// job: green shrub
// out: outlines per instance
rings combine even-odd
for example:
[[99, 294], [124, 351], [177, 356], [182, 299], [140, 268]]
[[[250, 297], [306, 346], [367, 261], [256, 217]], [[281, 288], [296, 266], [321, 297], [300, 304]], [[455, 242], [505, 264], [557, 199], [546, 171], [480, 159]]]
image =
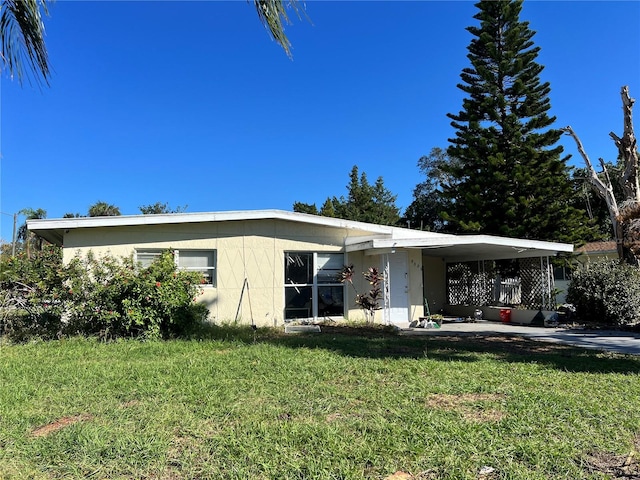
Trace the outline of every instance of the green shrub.
[[595, 324], [619, 326], [633, 324], [640, 321], [640, 270], [635, 267], [615, 261], [599, 261], [581, 265], [574, 270], [568, 290], [567, 301], [575, 306], [577, 316], [579, 320]]
[[49, 246], [28, 258], [23, 255], [3, 259], [0, 269], [0, 333], [15, 341], [24, 341], [34, 337], [48, 339], [67, 334], [76, 334], [106, 338], [129, 337], [164, 338], [189, 335], [208, 317], [206, 306], [196, 303], [203, 277], [199, 272], [178, 271], [171, 251], [164, 252], [154, 263], [144, 269], [131, 258], [118, 258], [108, 255], [97, 257], [90, 252], [85, 257], [77, 255], [65, 266], [62, 262], [62, 253], [59, 247]]
[[90, 335], [98, 335], [105, 338], [130, 337], [164, 338], [186, 334], [197, 324], [206, 318], [206, 307], [196, 304], [197, 297], [201, 292], [202, 275], [198, 272], [181, 271], [176, 268], [172, 251], [166, 251], [148, 267], [144, 268], [134, 262], [132, 257], [119, 259], [108, 255], [97, 258], [91, 252], [84, 257], [76, 256], [69, 264], [68, 293], [71, 299], [68, 315], [67, 331]]
[[15, 256], [4, 256], [0, 263], [0, 334], [17, 341], [24, 341], [34, 337], [46, 339], [56, 338], [62, 331], [62, 313], [64, 309], [64, 283], [66, 279], [65, 269], [62, 264], [62, 250], [58, 247], [49, 245], [35, 251], [29, 256], [23, 252]]

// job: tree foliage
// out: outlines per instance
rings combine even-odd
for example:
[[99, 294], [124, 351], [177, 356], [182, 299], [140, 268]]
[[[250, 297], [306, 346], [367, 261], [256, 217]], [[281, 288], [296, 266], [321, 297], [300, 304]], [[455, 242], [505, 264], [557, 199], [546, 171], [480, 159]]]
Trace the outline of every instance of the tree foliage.
[[3, 69], [7, 68], [12, 78], [16, 76], [21, 85], [24, 79], [29, 77], [29, 71], [33, 74], [36, 80], [43, 79], [47, 84], [50, 76], [50, 65], [44, 39], [44, 25], [42, 19], [43, 15], [48, 15], [47, 0], [1, 0], [0, 5], [0, 55]]
[[572, 206], [573, 192], [570, 181], [570, 171], [566, 164], [567, 157], [561, 158], [563, 148], [557, 144], [562, 132], [551, 127], [556, 118], [548, 116], [550, 85], [539, 78], [544, 67], [536, 62], [540, 48], [533, 43], [534, 33], [527, 23], [519, 19], [523, 1], [483, 1], [476, 4], [479, 11], [474, 17], [480, 25], [466, 28], [473, 36], [468, 48], [471, 65], [462, 71], [460, 89], [466, 94], [459, 114], [449, 114], [456, 132], [446, 153], [458, 162], [446, 164], [445, 171], [453, 181], [443, 189], [450, 202], [443, 218], [457, 231], [485, 233], [513, 237], [572, 242], [578, 241], [590, 235], [591, 227], [585, 212]]
[[418, 161], [418, 167], [425, 179], [414, 188], [412, 203], [406, 209], [403, 220], [408, 223], [412, 228], [437, 232], [446, 230], [447, 226], [442, 217], [442, 213], [448, 209], [448, 200], [442, 193], [443, 187], [449, 183], [447, 176], [443, 169], [452, 161], [443, 149], [435, 146], [428, 155], [421, 157]]
[[293, 211], [295, 212], [315, 215], [319, 215], [320, 213], [318, 210], [316, 205], [302, 202], [295, 201], [293, 205]]
[[375, 324], [375, 312], [380, 309], [379, 303], [382, 298], [382, 283], [384, 279], [384, 275], [375, 267], [369, 267], [366, 272], [361, 273], [370, 286], [370, 290], [363, 294], [358, 293], [353, 282], [354, 270], [353, 264], [347, 266], [345, 265], [338, 276], [341, 283], [346, 283], [350, 284], [356, 293], [355, 300], [356, 304], [360, 306], [365, 315], [365, 319], [368, 324]]
[[48, 216], [46, 210], [40, 208], [36, 209], [30, 208], [27, 208], [20, 210], [19, 214], [26, 217], [25, 222], [18, 228], [16, 236], [18, 244], [21, 245], [22, 249], [26, 251], [28, 257], [30, 257], [32, 250], [41, 250], [43, 246], [43, 239], [32, 234], [27, 227], [27, 220], [44, 219]]
[[328, 197], [318, 212], [316, 205], [299, 202], [295, 202], [292, 207], [295, 212], [318, 214], [324, 216], [385, 225], [395, 225], [400, 221], [399, 210], [395, 203], [397, 196], [392, 194], [384, 185], [383, 177], [379, 177], [373, 185], [370, 184], [365, 173], [359, 174], [358, 167], [354, 166], [349, 175], [350, 181], [347, 187], [348, 193], [346, 197]]
[[[575, 168], [572, 172], [572, 185], [575, 192], [574, 205], [577, 208], [585, 209], [589, 218], [593, 221], [594, 227], [593, 235], [584, 239], [586, 242], [595, 241], [608, 240], [613, 238], [613, 227], [609, 211], [606, 202], [590, 184], [589, 178], [590, 174], [586, 167]], [[605, 162], [605, 169], [611, 177], [618, 177], [624, 168], [619, 160], [616, 165], [610, 162]], [[614, 192], [615, 198], [622, 198], [622, 187], [615, 181], [612, 185]], [[606, 176], [603, 171], [598, 175], [606, 182]]]
[[[42, 18], [48, 14], [48, 0], [0, 0], [0, 59], [4, 68], [8, 69], [12, 77], [16, 76], [21, 85], [30, 70], [37, 82], [41, 78], [48, 84], [50, 76], [50, 63], [44, 37], [45, 28]], [[297, 0], [252, 0], [260, 20], [271, 36], [283, 49], [287, 56], [291, 57], [291, 44], [285, 32], [285, 25], [291, 24], [289, 12], [296, 14], [298, 18], [305, 17], [304, 8]]]
[[175, 208], [171, 208], [167, 202], [163, 203], [159, 202], [154, 203], [156, 204], [143, 205], [139, 207], [140, 212], [145, 215], [152, 214], [161, 214], [178, 213], [182, 213], [186, 211], [187, 206], [179, 206]]
[[89, 217], [110, 216], [120, 216], [121, 214], [119, 207], [102, 201], [99, 201], [89, 207], [88, 214]]
[[291, 45], [285, 33], [285, 25], [291, 24], [288, 9], [294, 12], [298, 17], [305, 16], [304, 9], [297, 0], [290, 0], [286, 1], [280, 0], [253, 0], [254, 5], [259, 18], [272, 37], [284, 50], [287, 55], [291, 58]]

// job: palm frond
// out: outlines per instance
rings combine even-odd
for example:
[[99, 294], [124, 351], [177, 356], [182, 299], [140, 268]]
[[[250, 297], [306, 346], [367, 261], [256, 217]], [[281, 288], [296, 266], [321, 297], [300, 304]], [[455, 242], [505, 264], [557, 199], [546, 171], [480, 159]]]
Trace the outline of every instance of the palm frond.
[[304, 12], [304, 7], [300, 6], [297, 0], [289, 0], [285, 2], [284, 0], [252, 0], [257, 11], [259, 19], [268, 30], [271, 36], [285, 51], [287, 55], [291, 58], [291, 44], [284, 31], [285, 25], [290, 25], [291, 23], [288, 13], [289, 8], [300, 18]]
[[27, 74], [27, 68], [32, 71], [38, 82], [41, 76], [47, 84], [50, 74], [49, 60], [44, 40], [44, 27], [41, 12], [48, 16], [47, 0], [1, 0], [0, 5], [0, 54], [4, 68], [8, 69], [12, 78], [16, 76], [21, 85]]

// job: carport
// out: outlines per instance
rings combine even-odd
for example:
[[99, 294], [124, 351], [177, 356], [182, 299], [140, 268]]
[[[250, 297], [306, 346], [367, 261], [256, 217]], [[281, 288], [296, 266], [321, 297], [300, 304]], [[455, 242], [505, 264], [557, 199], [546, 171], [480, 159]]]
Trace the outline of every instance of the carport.
[[[472, 316], [476, 309], [482, 309], [484, 318], [499, 320], [501, 310], [509, 309], [515, 321], [528, 324], [539, 311], [547, 312], [555, 309], [553, 267], [551, 259], [559, 254], [573, 253], [573, 245], [561, 243], [483, 235], [452, 235], [427, 232], [414, 232], [413, 236], [402, 238], [374, 238], [364, 241], [346, 242], [346, 251], [363, 251], [365, 255], [382, 255], [387, 280], [385, 292], [393, 289], [393, 276], [389, 274], [389, 266], [394, 254], [405, 249], [409, 250], [420, 249], [422, 257], [422, 288], [424, 299], [431, 313], [441, 312], [453, 316]], [[384, 311], [389, 305], [389, 300], [385, 298]]]

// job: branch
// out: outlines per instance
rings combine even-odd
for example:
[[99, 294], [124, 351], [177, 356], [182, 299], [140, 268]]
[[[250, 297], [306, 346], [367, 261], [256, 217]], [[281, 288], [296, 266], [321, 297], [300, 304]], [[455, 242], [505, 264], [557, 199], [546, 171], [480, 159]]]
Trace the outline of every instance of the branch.
[[637, 146], [637, 141], [634, 133], [632, 112], [635, 99], [630, 97], [628, 86], [623, 86], [621, 90], [621, 95], [623, 107], [623, 134], [621, 138], [611, 131], [610, 135], [619, 151], [619, 156], [623, 159], [624, 165], [624, 172], [620, 181], [623, 188], [626, 199], [640, 202], [639, 165]]
[[[579, 138], [570, 125], [560, 130], [572, 137], [576, 143], [579, 152], [584, 160], [590, 175], [589, 180], [592, 185], [598, 192], [606, 202], [610, 210], [610, 215], [614, 216], [618, 216], [618, 207], [613, 193], [613, 189], [607, 173], [607, 179], [609, 184], [605, 185], [599, 177]], [[604, 166], [602, 159], [600, 159], [601, 164]]]

